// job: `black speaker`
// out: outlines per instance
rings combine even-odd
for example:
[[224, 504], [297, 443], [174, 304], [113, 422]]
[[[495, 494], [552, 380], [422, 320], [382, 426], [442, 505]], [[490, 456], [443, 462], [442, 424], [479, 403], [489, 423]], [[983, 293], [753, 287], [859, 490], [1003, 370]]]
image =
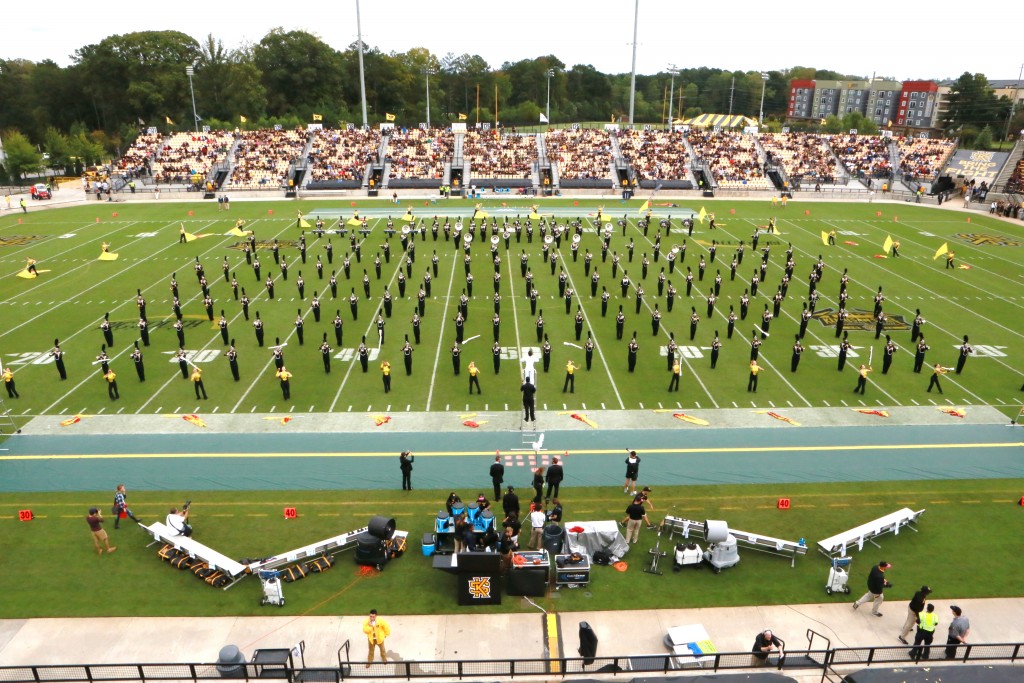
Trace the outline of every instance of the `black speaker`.
[[583, 663], [585, 665], [593, 664], [596, 656], [598, 642], [598, 638], [588, 622], [582, 620], [579, 624], [579, 639], [580, 643], [578, 651], [579, 655], [584, 658]]
[[394, 534], [396, 527], [395, 519], [382, 516], [373, 516], [368, 524], [368, 533], [374, 537], [383, 540], [389, 540]]

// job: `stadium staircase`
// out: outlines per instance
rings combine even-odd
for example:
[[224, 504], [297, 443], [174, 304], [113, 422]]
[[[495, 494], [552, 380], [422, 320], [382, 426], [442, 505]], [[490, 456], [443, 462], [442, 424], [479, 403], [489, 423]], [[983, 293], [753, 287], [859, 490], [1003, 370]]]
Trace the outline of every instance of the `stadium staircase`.
[[1024, 156], [1024, 139], [1020, 139], [1016, 143], [1003, 167], [993, 183], [992, 187], [994, 191], [1006, 193], [1008, 183], [1018, 163]]
[[629, 187], [632, 180], [633, 173], [627, 161], [622, 155], [617, 135], [611, 134], [609, 136], [612, 153], [612, 161], [611, 168], [614, 187], [626, 189]]
[[544, 195], [550, 195], [553, 191], [555, 186], [552, 165], [547, 155], [545, 138], [543, 134], [536, 134], [537, 156], [538, 160], [533, 169], [533, 184], [536, 192], [543, 190]]

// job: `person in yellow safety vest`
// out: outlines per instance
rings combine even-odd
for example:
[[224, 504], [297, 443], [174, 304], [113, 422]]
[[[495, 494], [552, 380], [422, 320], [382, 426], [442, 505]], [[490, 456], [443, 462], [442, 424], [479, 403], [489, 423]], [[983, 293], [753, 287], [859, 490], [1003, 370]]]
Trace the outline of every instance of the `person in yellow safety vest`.
[[373, 662], [376, 648], [379, 648], [382, 661], [387, 662], [387, 657], [385, 646], [385, 639], [390, 636], [390, 626], [384, 619], [379, 617], [376, 609], [371, 609], [368, 617], [364, 622], [362, 631], [367, 635], [368, 643], [368, 654], [366, 667], [369, 668], [369, 664]]
[[755, 360], [751, 360], [750, 363], [750, 375], [749, 375], [747, 391], [756, 393], [758, 381], [758, 374], [763, 368], [759, 366]]
[[474, 385], [476, 387], [478, 394], [482, 393], [478, 379], [479, 371], [474, 361], [471, 361], [468, 366], [469, 376], [469, 393], [472, 394]]
[[938, 623], [938, 617], [934, 612], [935, 608], [934, 604], [929, 603], [924, 611], [920, 613], [915, 637], [913, 646], [909, 652], [911, 658], [917, 659], [919, 655], [921, 659], [928, 659], [930, 650], [927, 646], [931, 646]]
[[16, 390], [16, 387], [13, 372], [10, 367], [5, 367], [2, 372], [2, 376], [9, 398], [20, 398], [20, 396]]
[[672, 370], [672, 376], [668, 390], [670, 392], [679, 390], [679, 383], [681, 375], [681, 365], [679, 360], [676, 360], [673, 365]]
[[389, 361], [386, 360], [381, 362], [382, 379], [385, 393], [389, 393], [391, 386], [391, 367]]

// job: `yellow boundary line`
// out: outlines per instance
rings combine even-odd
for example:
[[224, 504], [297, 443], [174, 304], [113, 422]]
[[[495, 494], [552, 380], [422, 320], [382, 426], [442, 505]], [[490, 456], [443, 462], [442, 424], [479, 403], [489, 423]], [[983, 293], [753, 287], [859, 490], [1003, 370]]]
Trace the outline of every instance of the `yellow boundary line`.
[[[645, 454], [714, 454], [739, 453], [871, 451], [875, 450], [907, 450], [1024, 448], [1024, 442], [995, 442], [991, 443], [914, 444], [871, 444], [828, 446], [713, 447], [709, 448], [666, 448], [642, 449]], [[394, 457], [394, 451], [372, 452], [288, 452], [264, 453], [160, 453], [90, 454], [12, 455], [0, 456], [0, 461], [56, 460], [149, 459], [216, 458], [315, 458], [324, 457], [340, 458], [363, 457]], [[477, 457], [493, 455], [493, 450], [483, 451], [452, 451], [416, 452], [417, 457]], [[622, 453], [621, 449], [604, 449], [571, 450], [574, 455], [600, 455]]]

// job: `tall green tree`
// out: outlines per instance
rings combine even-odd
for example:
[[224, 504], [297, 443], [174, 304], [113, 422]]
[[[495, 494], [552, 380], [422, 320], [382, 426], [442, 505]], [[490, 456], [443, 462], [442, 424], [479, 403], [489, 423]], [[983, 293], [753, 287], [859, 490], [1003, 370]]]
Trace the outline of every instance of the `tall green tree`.
[[32, 143], [21, 132], [14, 130], [8, 130], [2, 136], [6, 156], [5, 167], [11, 177], [21, 183], [25, 176], [37, 173], [43, 168], [42, 157], [40, 153]]
[[971, 127], [980, 129], [986, 126], [998, 126], [1004, 124], [1009, 113], [1010, 102], [1004, 98], [997, 98], [986, 77], [982, 74], [972, 74], [966, 71], [953, 83], [948, 99], [948, 110], [949, 128]]
[[252, 48], [253, 63], [260, 72], [267, 99], [267, 115], [279, 116], [297, 113], [304, 114], [319, 105], [339, 99], [345, 79], [341, 54], [315, 35], [304, 31], [285, 31], [281, 28], [274, 28]]

